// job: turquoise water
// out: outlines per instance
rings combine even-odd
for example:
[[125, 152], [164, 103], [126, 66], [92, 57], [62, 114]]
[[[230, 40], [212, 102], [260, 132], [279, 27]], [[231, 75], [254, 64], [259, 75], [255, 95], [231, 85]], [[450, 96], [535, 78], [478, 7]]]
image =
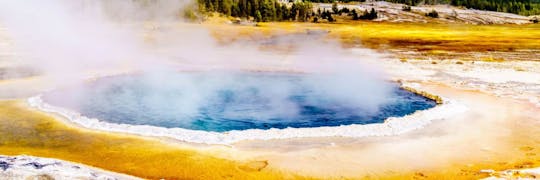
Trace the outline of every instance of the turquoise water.
[[[388, 92], [383, 98], [371, 98], [368, 90], [358, 94], [327, 91], [340, 91], [331, 87], [324, 87], [327, 83], [308, 75], [264, 73], [238, 73], [234, 74], [192, 73], [176, 73], [172, 75], [160, 76], [134, 75], [105, 78], [80, 86], [58, 90], [44, 95], [45, 101], [53, 105], [70, 108], [79, 112], [85, 116], [95, 118], [113, 123], [118, 123], [140, 125], [148, 125], [172, 128], [176, 127], [189, 129], [221, 132], [233, 130], [305, 127], [338, 126], [342, 125], [380, 123], [389, 117], [399, 117], [418, 111], [434, 107], [436, 102], [402, 89], [397, 84], [391, 83], [385, 85]], [[364, 86], [352, 86], [356, 88]]]

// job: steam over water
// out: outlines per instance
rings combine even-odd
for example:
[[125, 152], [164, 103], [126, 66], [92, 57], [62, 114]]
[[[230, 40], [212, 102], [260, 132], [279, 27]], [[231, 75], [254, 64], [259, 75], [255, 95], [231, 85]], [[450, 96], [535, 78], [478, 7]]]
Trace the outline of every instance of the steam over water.
[[[223, 36], [224, 42], [218, 41], [210, 34], [220, 30], [220, 26], [202, 26], [183, 22], [177, 16], [192, 0], [171, 1], [122, 1], [54, 0], [48, 1], [30, 0], [25, 1], [0, 1], [0, 22], [12, 40], [21, 66], [36, 69], [53, 88], [63, 88], [44, 95], [45, 100], [51, 104], [72, 109], [90, 117], [117, 123], [138, 124], [216, 131], [224, 131], [257, 128], [262, 129], [275, 128], [333, 126], [349, 124], [363, 124], [381, 122], [389, 116], [400, 116], [434, 106], [434, 102], [399, 89], [395, 84], [387, 82], [388, 78], [377, 63], [384, 55], [358, 46], [354, 50], [341, 47], [341, 43], [326, 36], [326, 30], [320, 33], [306, 33], [306, 28], [293, 34], [276, 30], [270, 38], [253, 26], [254, 36], [242, 37], [243, 31], [232, 31]], [[120, 72], [145, 72], [139, 75], [104, 78], [91, 83], [83, 83], [88, 78]], [[239, 72], [243, 70], [261, 70], [303, 72], [312, 73], [301, 75]], [[180, 70], [195, 71], [199, 73], [176, 73]], [[234, 26], [221, 24], [228, 28]]]
[[368, 90], [357, 91], [344, 89], [332, 82], [340, 77], [332, 77], [328, 80], [329, 75], [268, 73], [228, 72], [198, 72], [196, 73], [176, 73], [166, 75], [171, 80], [164, 83], [157, 83], [151, 79], [160, 77], [144, 75], [122, 76], [106, 78], [72, 88], [51, 92], [44, 96], [45, 101], [53, 105], [67, 107], [80, 112], [86, 116], [114, 123], [141, 125], [149, 125], [173, 128], [177, 127], [197, 130], [214, 131], [220, 132], [233, 130], [299, 127], [310, 127], [333, 126], [357, 124], [381, 123], [388, 117], [410, 114], [417, 110], [422, 110], [436, 106], [435, 102], [401, 89], [395, 84], [387, 85], [392, 88], [388, 97], [384, 97], [384, 103], [376, 104], [369, 103], [371, 97]]

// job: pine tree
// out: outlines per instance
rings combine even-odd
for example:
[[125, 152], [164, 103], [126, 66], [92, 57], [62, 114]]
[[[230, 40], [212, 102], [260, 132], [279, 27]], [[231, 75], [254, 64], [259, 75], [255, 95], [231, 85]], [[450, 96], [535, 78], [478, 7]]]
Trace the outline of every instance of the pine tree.
[[255, 13], [255, 17], [254, 15], [255, 21], [259, 22], [262, 21], [262, 16], [259, 10], [256, 10]]
[[358, 12], [357, 14], [356, 9], [354, 9], [351, 11], [352, 19], [354, 20], [358, 20], [359, 19]]
[[338, 5], [336, 1], [334, 1], [332, 5], [332, 10], [334, 14], [338, 14], [339, 12]]

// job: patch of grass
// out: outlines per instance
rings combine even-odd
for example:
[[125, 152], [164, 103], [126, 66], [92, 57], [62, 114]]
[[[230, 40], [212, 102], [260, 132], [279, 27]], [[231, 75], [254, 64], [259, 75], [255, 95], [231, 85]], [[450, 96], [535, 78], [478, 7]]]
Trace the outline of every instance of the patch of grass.
[[[178, 146], [169, 145], [156, 139], [85, 130], [63, 124], [51, 117], [42, 113], [29, 110], [23, 107], [20, 101], [0, 101], [0, 154], [11, 155], [19, 155], [24, 154], [45, 157], [57, 158], [89, 165], [113, 171], [150, 179], [278, 179], [305, 178], [300, 176], [283, 173], [266, 169], [260, 163], [244, 162], [239, 162], [218, 158], [208, 154], [189, 149], [184, 149]], [[249, 171], [243, 170], [245, 166], [257, 168]]]
[[513, 69], [516, 71], [522, 72], [526, 71], [524, 68], [520, 67], [514, 67]]
[[408, 62], [407, 59], [402, 57], [401, 59], [400, 57], [400, 62], [404, 63]]
[[429, 50], [431, 51], [427, 51], [426, 54], [429, 55], [445, 55], [449, 54], [447, 51], [443, 50]]
[[504, 58], [499, 57], [495, 57], [495, 58], [492, 56], [486, 56], [488, 57], [483, 57], [479, 59], [486, 62], [503, 62], [505, 61]]

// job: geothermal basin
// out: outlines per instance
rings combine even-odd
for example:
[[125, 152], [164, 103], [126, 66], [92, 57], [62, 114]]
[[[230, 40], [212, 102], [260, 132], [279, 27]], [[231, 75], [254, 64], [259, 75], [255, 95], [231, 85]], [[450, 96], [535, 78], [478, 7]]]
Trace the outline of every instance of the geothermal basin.
[[[93, 81], [52, 91], [43, 95], [42, 100], [51, 105], [68, 109], [78, 112], [83, 116], [115, 124], [144, 125], [167, 128], [177, 128], [213, 132], [225, 132], [237, 130], [260, 129], [268, 129], [328, 127], [356, 124], [366, 124], [383, 123], [388, 117], [399, 117], [437, 106], [435, 101], [403, 89], [396, 83], [386, 82], [380, 87], [373, 88], [373, 85], [365, 85], [367, 90], [353, 90], [364, 86], [353, 81], [347, 83], [340, 77], [333, 77], [326, 74], [307, 74], [256, 72], [178, 72], [174, 73], [164, 73], [125, 75], [100, 78]], [[370, 91], [385, 91], [386, 97], [372, 97], [381, 92], [368, 92]]]

